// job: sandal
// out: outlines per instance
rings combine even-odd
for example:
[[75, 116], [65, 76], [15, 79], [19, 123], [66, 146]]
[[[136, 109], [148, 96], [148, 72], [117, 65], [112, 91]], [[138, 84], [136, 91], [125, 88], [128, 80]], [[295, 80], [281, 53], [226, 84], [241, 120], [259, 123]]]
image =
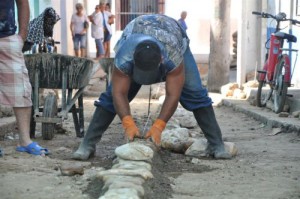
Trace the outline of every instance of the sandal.
[[43, 148], [36, 143], [37, 142], [32, 142], [32, 143], [26, 146], [20, 146], [16, 147], [16, 151], [22, 152], [26, 152], [33, 155], [48, 155], [49, 153], [48, 149], [44, 148]]

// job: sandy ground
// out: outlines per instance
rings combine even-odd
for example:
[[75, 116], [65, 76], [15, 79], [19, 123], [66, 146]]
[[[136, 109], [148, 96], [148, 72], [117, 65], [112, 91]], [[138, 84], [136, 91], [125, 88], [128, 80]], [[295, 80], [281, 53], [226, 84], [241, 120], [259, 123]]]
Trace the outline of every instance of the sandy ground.
[[[155, 178], [146, 182], [144, 186], [146, 194], [145, 198], [174, 198], [178, 199], [207, 198], [266, 198], [279, 199], [288, 198], [292, 199], [300, 198], [300, 137], [293, 133], [281, 133], [277, 135], [271, 135], [272, 131], [259, 122], [241, 113], [234, 112], [230, 107], [215, 107], [216, 116], [223, 132], [224, 140], [235, 142], [239, 150], [238, 156], [230, 160], [197, 159], [163, 150], [155, 157], [153, 173]], [[115, 158], [114, 151], [116, 147], [125, 143], [119, 118], [115, 119], [97, 146], [96, 156], [88, 161], [82, 162], [70, 160], [72, 152], [77, 149], [81, 139], [75, 137], [75, 131], [71, 115], [63, 125], [67, 132], [63, 134], [56, 134], [53, 140], [49, 141], [42, 140], [40, 132], [41, 125], [37, 125], [37, 141], [43, 146], [47, 147], [52, 153], [47, 157], [37, 157], [15, 151], [16, 140], [8, 139], [0, 142], [0, 146], [4, 149], [5, 155], [0, 161], [0, 199], [28, 199], [33, 198], [47, 199], [58, 198], [65, 199], [98, 198], [101, 194], [102, 181], [95, 178], [96, 171], [111, 167], [112, 160]], [[133, 114], [140, 128], [144, 126], [147, 113], [149, 88], [145, 87], [131, 104]], [[62, 176], [59, 167], [68, 164], [81, 164], [85, 169], [84, 175], [68, 176]], [[93, 102], [96, 97], [84, 97], [85, 123], [87, 128], [94, 109]], [[159, 107], [157, 101], [152, 99], [151, 114]]]

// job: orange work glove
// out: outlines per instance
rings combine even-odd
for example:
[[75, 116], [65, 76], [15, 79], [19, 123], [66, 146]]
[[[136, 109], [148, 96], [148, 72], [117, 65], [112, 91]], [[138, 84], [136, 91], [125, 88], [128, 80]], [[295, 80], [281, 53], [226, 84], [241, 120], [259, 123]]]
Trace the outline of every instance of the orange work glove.
[[161, 136], [162, 132], [165, 128], [166, 126], [166, 122], [160, 119], [156, 119], [156, 120], [150, 129], [147, 133], [145, 137], [145, 139], [149, 138], [151, 137], [154, 143], [159, 146], [161, 141]]
[[139, 129], [137, 127], [132, 117], [133, 116], [128, 115], [124, 117], [123, 116], [122, 122], [124, 130], [125, 128], [125, 133], [126, 137], [130, 140], [128, 141], [133, 141], [134, 137], [140, 137]]

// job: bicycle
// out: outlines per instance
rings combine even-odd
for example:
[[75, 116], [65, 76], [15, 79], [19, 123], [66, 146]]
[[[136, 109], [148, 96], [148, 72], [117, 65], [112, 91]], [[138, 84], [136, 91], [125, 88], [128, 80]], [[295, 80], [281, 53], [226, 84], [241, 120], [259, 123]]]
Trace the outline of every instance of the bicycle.
[[[296, 64], [298, 53], [298, 49], [288, 49], [282, 48], [285, 40], [288, 42], [297, 42], [297, 37], [293, 35], [282, 32], [280, 32], [280, 22], [285, 21], [291, 21], [293, 25], [300, 24], [300, 21], [295, 20], [286, 18], [286, 13], [281, 12], [274, 16], [268, 13], [260, 12], [253, 11], [252, 14], [259, 15], [263, 18], [272, 18], [277, 22], [275, 30], [271, 35], [270, 38], [266, 41], [265, 46], [267, 50], [265, 62], [263, 70], [257, 70], [259, 83], [256, 97], [257, 107], [265, 107], [268, 101], [273, 97], [274, 103], [274, 112], [279, 114], [283, 110], [287, 96], [292, 96], [287, 94], [288, 89], [291, 85], [291, 81], [294, 70], [295, 69], [291, 70], [290, 59], [288, 54], [284, 53], [285, 51], [296, 52], [296, 57], [294, 65], [294, 69]], [[267, 85], [269, 85], [269, 89], [267, 93], [263, 93], [263, 88]], [[270, 48], [267, 47], [268, 42], [270, 42]]]

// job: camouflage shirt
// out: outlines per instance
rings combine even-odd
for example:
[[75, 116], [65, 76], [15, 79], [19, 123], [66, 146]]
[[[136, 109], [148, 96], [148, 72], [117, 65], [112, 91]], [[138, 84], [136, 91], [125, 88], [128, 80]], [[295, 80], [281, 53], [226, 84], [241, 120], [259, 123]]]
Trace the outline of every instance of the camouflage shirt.
[[0, 38], [6, 37], [15, 34], [16, 30], [15, 17], [15, 11], [14, 6], [15, 1], [13, 0], [0, 0]]
[[183, 60], [183, 55], [188, 45], [189, 40], [185, 32], [181, 27], [176, 20], [167, 16], [163, 15], [144, 15], [136, 18], [128, 24], [124, 30], [122, 35], [116, 45], [114, 49], [116, 53], [115, 60], [115, 66], [123, 72], [128, 75], [132, 75], [133, 61], [133, 56], [135, 48], [139, 43], [145, 40], [150, 40], [156, 42], [161, 49], [163, 60], [161, 65], [162, 77], [162, 82], [166, 75], [166, 74], [176, 68]]

